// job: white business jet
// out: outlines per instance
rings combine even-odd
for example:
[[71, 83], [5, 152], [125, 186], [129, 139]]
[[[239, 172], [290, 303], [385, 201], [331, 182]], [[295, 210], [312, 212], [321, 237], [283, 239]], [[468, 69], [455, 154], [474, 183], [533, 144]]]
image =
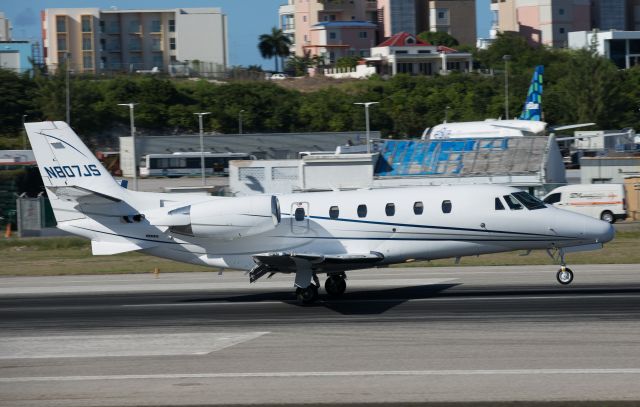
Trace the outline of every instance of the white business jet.
[[570, 284], [574, 275], [564, 262], [565, 252], [597, 249], [614, 237], [614, 230], [610, 224], [593, 218], [547, 206], [536, 198], [515, 188], [491, 185], [457, 186], [437, 186], [236, 197], [218, 197], [129, 191], [116, 182], [65, 122], [38, 122], [25, 125], [32, 147], [60, 229], [91, 239], [93, 255], [106, 255], [134, 251], [200, 265], [248, 270], [251, 283], [268, 273], [294, 273], [296, 291], [299, 302], [310, 303], [318, 299], [319, 273], [328, 275], [324, 288], [330, 296], [337, 297], [346, 292], [345, 271], [413, 261], [468, 256], [517, 250], [544, 249], [562, 265], [556, 277], [561, 284]]

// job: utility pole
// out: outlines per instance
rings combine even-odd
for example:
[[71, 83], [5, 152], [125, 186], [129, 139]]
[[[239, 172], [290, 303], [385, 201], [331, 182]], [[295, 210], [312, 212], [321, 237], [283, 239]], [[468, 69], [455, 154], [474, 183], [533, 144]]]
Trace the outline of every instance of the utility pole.
[[370, 134], [369, 106], [372, 105], [377, 104], [380, 102], [356, 102], [355, 105], [362, 105], [365, 107], [365, 111], [366, 133], [366, 139], [367, 153], [369, 154], [371, 153]]
[[204, 152], [203, 133], [203, 116], [211, 113], [209, 112], [202, 112], [198, 113], [193, 113], [198, 116], [199, 126], [200, 141], [201, 163], [201, 169], [202, 185], [204, 186], [206, 185], [205, 164]]
[[504, 60], [505, 64], [505, 120], [509, 120], [509, 96], [508, 75], [508, 63], [511, 58], [511, 55], [504, 55], [502, 59]]
[[245, 112], [245, 110], [241, 110], [239, 111], [238, 126], [239, 134], [243, 134], [243, 112]]

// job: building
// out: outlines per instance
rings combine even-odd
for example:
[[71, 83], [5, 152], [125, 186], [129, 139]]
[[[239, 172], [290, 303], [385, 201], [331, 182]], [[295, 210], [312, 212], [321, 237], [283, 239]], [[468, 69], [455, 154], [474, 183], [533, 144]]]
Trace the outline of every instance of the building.
[[12, 28], [9, 19], [4, 16], [6, 15], [2, 12], [0, 12], [0, 41], [11, 41], [11, 30]]
[[378, 0], [378, 6], [383, 28], [383, 36], [388, 37], [400, 32], [406, 32], [418, 34], [424, 31], [445, 32], [453, 36], [462, 44], [476, 44], [476, 15], [475, 0]]
[[376, 30], [377, 26], [371, 23], [363, 21], [337, 21], [333, 22], [324, 22], [314, 25], [310, 30], [310, 43], [303, 47], [305, 53], [311, 56], [320, 56], [324, 58], [325, 64], [334, 64], [339, 58], [352, 56], [365, 57], [369, 57], [372, 48], [375, 44]]
[[426, 75], [445, 74], [452, 71], [469, 72], [472, 66], [472, 55], [468, 53], [463, 53], [447, 47], [430, 45], [411, 34], [405, 32], [396, 34], [371, 50], [371, 57], [366, 58], [367, 64], [376, 66], [378, 75], [394, 75], [398, 73], [404, 73], [414, 75]]
[[224, 71], [228, 63], [226, 16], [217, 8], [193, 8], [142, 10], [101, 10], [97, 8], [58, 8], [44, 10], [41, 14], [45, 64], [53, 70], [68, 57], [73, 71], [80, 73], [96, 73], [108, 71], [126, 71], [151, 70], [155, 67], [167, 73], [176, 65], [183, 66], [188, 63], [194, 69], [206, 72]]
[[598, 54], [610, 59], [621, 69], [627, 69], [635, 65], [640, 64], [640, 31], [616, 31], [614, 30], [602, 32], [596, 30], [592, 31], [582, 31], [569, 33], [569, 47], [573, 49], [594, 48]]
[[0, 41], [0, 68], [10, 70], [16, 73], [24, 73], [31, 70], [33, 67], [30, 59], [33, 58], [33, 47], [31, 41]]
[[368, 22], [377, 24], [378, 18], [377, 0], [332, 0], [328, 1], [322, 0], [288, 0], [287, 4], [279, 7], [280, 27], [287, 35], [293, 35], [292, 53], [298, 56], [304, 56], [306, 51], [313, 47], [311, 30], [319, 23], [328, 22]]
[[[303, 57], [308, 50], [313, 55], [320, 55], [313, 50], [325, 46], [326, 42], [317, 43], [317, 37], [314, 33], [322, 23], [366, 22], [375, 26], [373, 44], [377, 44], [399, 32], [419, 33], [427, 30], [447, 32], [464, 44], [476, 44], [475, 0], [288, 0], [287, 4], [280, 6], [279, 11], [280, 28], [292, 39], [292, 53]], [[357, 49], [357, 45], [342, 43], [345, 47]]]
[[640, 30], [640, 0], [491, 0], [491, 6], [498, 32], [518, 32], [532, 44], [536, 44], [555, 47], [567, 47], [569, 42], [568, 33], [575, 31], [589, 31], [596, 29], [601, 31], [612, 30], [625, 30], [629, 31]]

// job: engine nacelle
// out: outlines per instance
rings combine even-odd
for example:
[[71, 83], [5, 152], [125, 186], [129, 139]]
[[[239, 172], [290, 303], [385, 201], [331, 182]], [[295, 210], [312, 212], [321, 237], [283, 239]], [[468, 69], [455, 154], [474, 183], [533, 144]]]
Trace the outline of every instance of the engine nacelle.
[[273, 229], [280, 223], [280, 212], [278, 200], [275, 196], [253, 196], [249, 197], [224, 198], [198, 203], [176, 210], [175, 215], [189, 216], [189, 224], [181, 226], [173, 226], [169, 229], [171, 233], [218, 239], [235, 239], [260, 234]]

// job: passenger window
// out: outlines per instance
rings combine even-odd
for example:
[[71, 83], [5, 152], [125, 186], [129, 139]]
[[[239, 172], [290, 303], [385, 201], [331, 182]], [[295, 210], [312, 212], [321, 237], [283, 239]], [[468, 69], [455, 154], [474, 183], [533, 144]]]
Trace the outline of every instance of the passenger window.
[[329, 217], [332, 219], [337, 219], [339, 216], [339, 207], [337, 206], [331, 206], [329, 210]]
[[550, 205], [555, 203], [560, 202], [561, 198], [561, 193], [553, 193], [545, 198], [543, 201], [545, 203]]
[[394, 216], [395, 212], [395, 207], [394, 203], [387, 203], [385, 207], [385, 212], [387, 216]]
[[357, 213], [358, 217], [362, 218], [366, 217], [367, 213], [367, 206], [363, 204], [362, 204], [357, 207]]
[[296, 208], [294, 215], [296, 221], [303, 221], [305, 217], [305, 212], [304, 208]]
[[420, 201], [416, 201], [413, 206], [413, 210], [415, 215], [420, 215], [423, 213], [424, 205], [423, 207], [423, 202]]
[[505, 210], [505, 208], [501, 201], [499, 197], [496, 197], [495, 200], [495, 210]]
[[503, 196], [506, 202], [510, 209], [515, 210], [519, 210], [523, 209], [522, 205], [512, 196], [510, 195], [507, 195]]
[[450, 200], [444, 200], [442, 203], [442, 212], [445, 213], [450, 213], [452, 209], [452, 204]]

